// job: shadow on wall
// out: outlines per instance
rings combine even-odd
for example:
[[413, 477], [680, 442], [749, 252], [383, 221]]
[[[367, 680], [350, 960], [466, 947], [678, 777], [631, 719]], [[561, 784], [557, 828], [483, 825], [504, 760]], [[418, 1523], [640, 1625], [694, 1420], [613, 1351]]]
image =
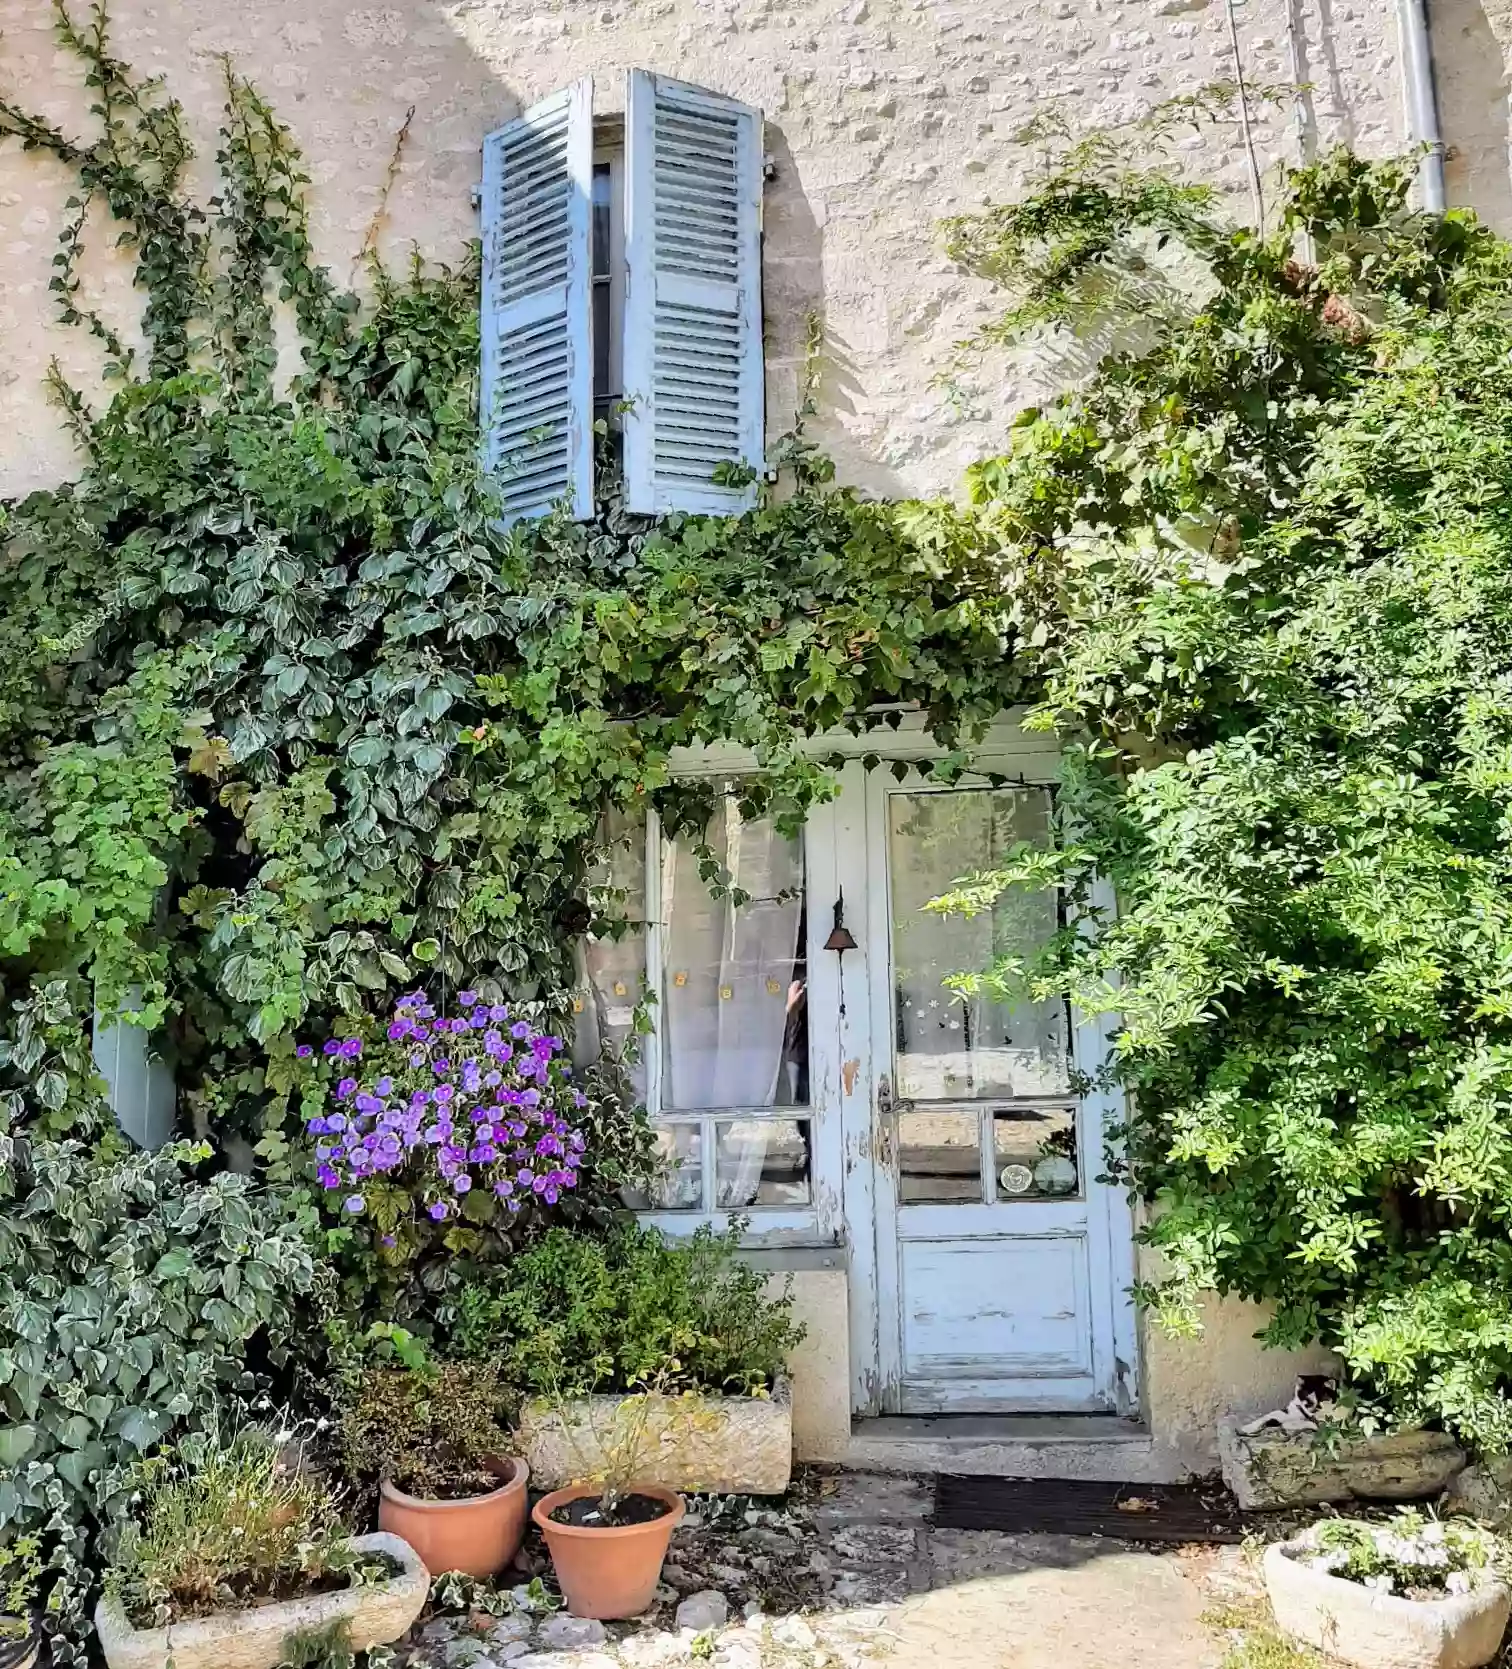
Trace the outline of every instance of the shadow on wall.
[[1451, 203], [1473, 205], [1484, 220], [1503, 233], [1512, 232], [1512, 175], [1509, 171], [1509, 88], [1506, 53], [1512, 42], [1512, 10], [1501, 0], [1431, 0], [1430, 29], [1442, 135], [1446, 148], [1446, 186]]
[[[112, 49], [142, 74], [157, 75], [183, 104], [198, 151], [194, 188], [202, 203], [217, 189], [212, 164], [223, 103], [221, 54], [256, 87], [290, 129], [305, 158], [314, 247], [339, 285], [361, 281], [360, 255], [408, 109], [415, 108], [388, 200], [378, 246], [393, 269], [401, 270], [412, 247], [429, 260], [454, 262], [476, 234], [483, 136], [585, 73], [593, 73], [611, 110], [628, 66], [635, 61], [634, 29], [556, 42], [531, 52], [529, 76], [501, 79], [493, 52], [479, 49], [449, 9], [421, 0], [355, 7], [351, 0], [259, 0], [257, 7], [206, 7], [183, 29], [164, 29], [154, 0], [112, 0]], [[56, 354], [70, 378], [97, 399], [100, 356], [85, 333], [55, 325], [47, 287], [72, 178], [8, 144], [0, 149], [0, 246], [7, 249], [6, 365], [0, 368], [0, 428], [34, 438], [0, 464], [0, 492], [23, 491], [75, 472], [78, 462], [61, 426], [49, 433], [38, 420], [46, 363]], [[823, 235], [783, 130], [769, 123], [765, 143], [774, 168], [766, 199], [764, 276], [770, 439], [792, 426], [809, 318], [823, 314]], [[51, 0], [9, 0], [1, 83], [8, 92], [82, 137], [95, 133], [79, 66], [56, 46]], [[95, 224], [84, 269], [85, 299], [129, 339], [139, 339], [142, 296], [132, 288], [129, 263], [112, 252], [113, 231]], [[837, 437], [858, 393], [835, 343], [828, 342], [822, 395], [824, 443]], [[297, 343], [280, 319], [281, 370], [292, 370]], [[869, 489], [888, 491], [886, 475], [866, 459]]]
[[[397, 267], [413, 244], [430, 258], [454, 262], [477, 231], [472, 195], [478, 184], [482, 134], [519, 113], [523, 100], [449, 28], [439, 8], [419, 4], [355, 10], [348, 0], [260, 0], [256, 6], [191, 8], [173, 27], [163, 27], [162, 8], [145, 0], [117, 0], [111, 7], [112, 50], [142, 75], [159, 76], [184, 108], [197, 152], [192, 188], [202, 203], [216, 190], [213, 162], [224, 97], [221, 54], [267, 98], [302, 150], [311, 180], [308, 192], [316, 251], [339, 285], [351, 281], [407, 108], [417, 109], [390, 201], [383, 249]], [[74, 179], [66, 171], [10, 142], [0, 146], [0, 246], [6, 250], [4, 293], [0, 314], [7, 350], [0, 376], [0, 431], [21, 438], [0, 460], [0, 493], [19, 493], [75, 474], [80, 463], [63, 428], [45, 409], [44, 376], [52, 356], [93, 401], [101, 396], [99, 345], [80, 329], [59, 326], [47, 286]], [[8, 95], [73, 134], [92, 139], [97, 131], [79, 61], [57, 47], [51, 0], [7, 0], [1, 84]], [[141, 293], [133, 288], [130, 261], [112, 250], [117, 231], [97, 215], [87, 235], [82, 297], [130, 340], [140, 341]]]

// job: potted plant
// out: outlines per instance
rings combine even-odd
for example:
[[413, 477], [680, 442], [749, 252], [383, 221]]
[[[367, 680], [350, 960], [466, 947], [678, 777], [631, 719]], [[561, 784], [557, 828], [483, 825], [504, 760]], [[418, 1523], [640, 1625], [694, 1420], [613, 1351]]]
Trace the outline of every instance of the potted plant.
[[1334, 1519], [1317, 1524], [1302, 1537], [1270, 1546], [1264, 1558], [1265, 1580], [1277, 1623], [1287, 1633], [1337, 1659], [1369, 1669], [1476, 1669], [1495, 1658], [1506, 1628], [1512, 1596], [1499, 1571], [1501, 1548], [1492, 1534], [1464, 1521], [1441, 1522], [1406, 1509], [1387, 1522]]
[[[621, 1221], [607, 1234], [588, 1236], [557, 1227], [489, 1277], [462, 1290], [457, 1338], [468, 1353], [496, 1352], [505, 1381], [524, 1395], [516, 1438], [539, 1488], [552, 1489], [598, 1471], [601, 1461], [590, 1452], [593, 1431], [610, 1428], [613, 1402], [652, 1384], [663, 1392], [699, 1392], [699, 1420], [677, 1420], [679, 1443], [657, 1433], [658, 1482], [690, 1492], [780, 1494], [789, 1486], [792, 1461], [792, 1422], [783, 1369], [804, 1330], [793, 1318], [793, 1299], [740, 1257], [741, 1223], [718, 1235], [706, 1226], [690, 1237], [670, 1242], [652, 1228]], [[661, 1409], [677, 1408], [675, 1399], [662, 1398]]]
[[359, 1652], [399, 1639], [419, 1616], [429, 1591], [429, 1574], [412, 1548], [393, 1534], [349, 1537], [328, 1486], [306, 1468], [296, 1434], [250, 1429], [224, 1442], [214, 1433], [189, 1440], [178, 1453], [157, 1457], [142, 1466], [139, 1512], [115, 1538], [95, 1619], [96, 1634], [111, 1669], [271, 1669], [288, 1658], [291, 1640], [320, 1636]]
[[659, 1389], [645, 1389], [597, 1409], [562, 1410], [570, 1434], [588, 1433], [581, 1450], [586, 1463], [579, 1481], [543, 1496], [531, 1515], [545, 1538], [568, 1610], [577, 1617], [612, 1619], [637, 1616], [651, 1604], [672, 1535], [685, 1516], [680, 1494], [656, 1481], [661, 1453], [677, 1448], [686, 1430], [710, 1418], [701, 1398], [691, 1390], [672, 1396]]
[[479, 1579], [497, 1575], [518, 1553], [526, 1522], [528, 1467], [508, 1452], [512, 1443], [503, 1425], [506, 1397], [495, 1371], [479, 1363], [430, 1361], [409, 1337], [394, 1328], [405, 1355], [401, 1361], [371, 1364], [359, 1374], [341, 1418], [341, 1444], [348, 1473], [379, 1478], [379, 1528], [405, 1538], [435, 1574], [454, 1570]]
[[40, 1541], [35, 1536], [20, 1536], [0, 1549], [0, 1669], [33, 1669], [40, 1652], [41, 1638], [35, 1616], [35, 1607], [42, 1568]]

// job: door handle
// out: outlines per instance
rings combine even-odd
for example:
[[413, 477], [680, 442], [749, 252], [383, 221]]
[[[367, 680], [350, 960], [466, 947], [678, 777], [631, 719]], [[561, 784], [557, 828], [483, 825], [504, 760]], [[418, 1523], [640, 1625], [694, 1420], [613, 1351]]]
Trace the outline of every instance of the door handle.
[[891, 1168], [896, 1162], [898, 1145], [898, 1118], [911, 1106], [909, 1102], [895, 1099], [890, 1076], [884, 1073], [879, 1076], [876, 1099], [877, 1115], [876, 1145], [878, 1162]]

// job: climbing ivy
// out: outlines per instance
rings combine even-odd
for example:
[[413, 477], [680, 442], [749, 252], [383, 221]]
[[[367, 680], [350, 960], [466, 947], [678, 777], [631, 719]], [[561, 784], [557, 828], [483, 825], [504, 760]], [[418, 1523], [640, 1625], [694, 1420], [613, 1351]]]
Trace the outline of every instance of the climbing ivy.
[[[218, 197], [198, 208], [182, 184], [191, 144], [178, 105], [111, 56], [103, 4], [82, 29], [58, 0], [58, 31], [95, 90], [98, 139], [77, 139], [2, 101], [0, 129], [74, 167], [78, 224], [98, 199], [122, 225], [147, 302], [145, 366], [86, 309], [72, 221], [59, 258], [59, 315], [105, 336], [114, 391], [102, 412], [53, 377], [85, 454], [80, 479], [7, 508], [0, 648], [0, 864], [7, 866], [7, 996], [38, 980], [92, 981], [161, 1028], [200, 1130], [254, 1141], [275, 1169], [284, 1164], [293, 1037], [377, 1011], [419, 978], [495, 986], [514, 1000], [559, 999], [572, 982], [572, 941], [602, 908], [590, 884], [604, 812], [659, 805], [671, 827], [700, 842], [710, 800], [668, 780], [673, 747], [729, 739], [754, 749], [765, 773], [738, 788], [746, 804], [793, 825], [833, 781], [803, 742], [879, 703], [922, 702], [934, 733], [953, 745], [1022, 692], [1005, 600], [969, 519], [950, 510], [871, 504], [840, 488], [801, 436], [780, 446], [785, 484], [742, 518], [628, 515], [610, 483], [593, 520], [500, 529], [495, 485], [479, 470], [477, 262], [388, 272], [371, 252], [364, 294], [339, 289], [310, 252], [301, 157], [269, 107], [227, 63]], [[293, 316], [303, 360], [288, 383], [275, 374], [279, 310]]]

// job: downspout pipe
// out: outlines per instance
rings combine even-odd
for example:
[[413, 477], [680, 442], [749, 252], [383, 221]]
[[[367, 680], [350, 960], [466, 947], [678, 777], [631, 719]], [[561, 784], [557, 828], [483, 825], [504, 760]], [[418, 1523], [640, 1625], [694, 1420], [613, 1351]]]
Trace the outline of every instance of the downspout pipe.
[[1426, 0], [1396, 0], [1407, 113], [1411, 138], [1416, 144], [1427, 147], [1418, 174], [1420, 205], [1425, 212], [1442, 215], [1446, 207], [1444, 153], [1434, 81]]

